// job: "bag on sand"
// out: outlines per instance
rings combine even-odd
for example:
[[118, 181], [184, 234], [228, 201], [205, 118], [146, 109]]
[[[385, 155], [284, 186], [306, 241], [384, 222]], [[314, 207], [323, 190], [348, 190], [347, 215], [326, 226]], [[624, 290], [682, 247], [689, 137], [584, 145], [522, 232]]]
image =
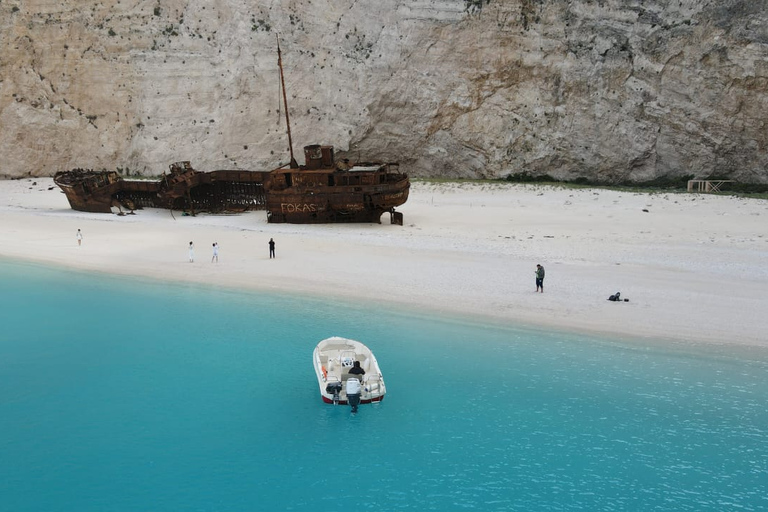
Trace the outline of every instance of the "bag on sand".
[[620, 301], [620, 292], [616, 292], [616, 294], [612, 295], [607, 299], [610, 301]]

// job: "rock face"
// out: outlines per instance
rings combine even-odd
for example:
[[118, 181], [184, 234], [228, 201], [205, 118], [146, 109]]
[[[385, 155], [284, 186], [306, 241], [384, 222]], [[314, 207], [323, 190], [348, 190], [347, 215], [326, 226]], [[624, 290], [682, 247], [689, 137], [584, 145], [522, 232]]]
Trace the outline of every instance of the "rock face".
[[69, 0], [0, 0], [0, 177], [41, 176], [76, 167], [116, 169], [132, 174], [160, 174], [174, 161], [189, 160], [200, 170], [231, 168], [267, 170], [289, 161], [277, 63], [276, 34], [280, 34], [295, 153], [301, 163], [303, 144], [331, 144], [351, 159], [399, 161], [412, 176], [495, 178], [517, 173], [543, 174], [569, 180], [581, 177], [608, 182], [637, 182], [690, 175], [727, 177], [745, 182], [768, 183], [768, 10], [760, 0], [361, 0], [345, 2], [321, 0], [103, 0], [98, 3]]

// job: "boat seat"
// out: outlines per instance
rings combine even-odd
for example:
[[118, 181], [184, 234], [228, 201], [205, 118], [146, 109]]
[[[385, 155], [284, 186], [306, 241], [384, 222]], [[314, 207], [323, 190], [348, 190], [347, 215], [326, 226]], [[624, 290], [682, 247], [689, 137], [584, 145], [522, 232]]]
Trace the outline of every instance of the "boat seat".
[[381, 381], [377, 378], [369, 380], [365, 383], [365, 387], [368, 393], [376, 393], [381, 392]]

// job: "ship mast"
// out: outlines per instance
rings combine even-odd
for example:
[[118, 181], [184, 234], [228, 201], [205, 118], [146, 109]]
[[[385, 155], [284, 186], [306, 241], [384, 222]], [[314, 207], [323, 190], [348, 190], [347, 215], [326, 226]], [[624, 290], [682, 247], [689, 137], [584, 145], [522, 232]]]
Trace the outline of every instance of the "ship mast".
[[279, 37], [276, 33], [277, 43], [278, 61], [284, 104], [289, 147], [290, 153], [290, 168], [300, 168], [294, 157], [292, 145], [292, 140], [287, 100], [281, 56], [281, 52], [279, 44]]

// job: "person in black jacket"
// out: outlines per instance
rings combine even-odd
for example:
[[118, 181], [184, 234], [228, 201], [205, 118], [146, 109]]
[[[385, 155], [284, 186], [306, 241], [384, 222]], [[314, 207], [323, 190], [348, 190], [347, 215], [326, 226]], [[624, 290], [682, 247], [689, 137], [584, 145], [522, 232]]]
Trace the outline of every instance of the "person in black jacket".
[[539, 264], [537, 264], [537, 268], [535, 272], [536, 278], [536, 291], [543, 293], [543, 282], [545, 275], [545, 271], [543, 267]]
[[360, 366], [360, 362], [359, 361], [355, 361], [353, 367], [349, 370], [349, 374], [352, 375], [361, 375], [361, 376], [365, 374], [365, 370]]

